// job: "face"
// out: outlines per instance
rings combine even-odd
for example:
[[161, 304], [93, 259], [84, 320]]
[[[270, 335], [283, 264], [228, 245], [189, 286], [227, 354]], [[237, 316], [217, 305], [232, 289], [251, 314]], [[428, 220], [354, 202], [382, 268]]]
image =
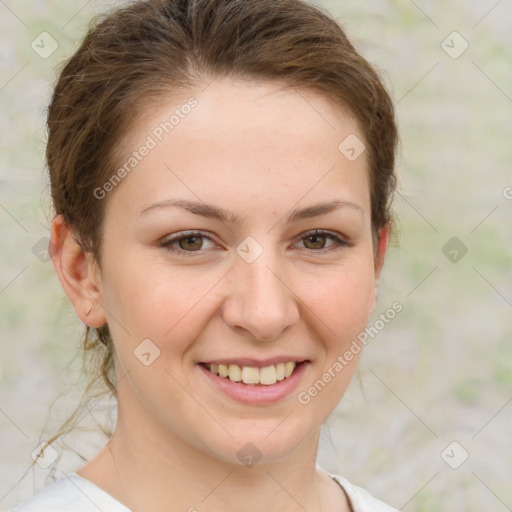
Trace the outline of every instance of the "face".
[[[364, 140], [356, 122], [316, 94], [285, 89], [280, 84], [219, 80], [194, 95], [193, 108], [182, 108], [189, 96], [159, 106], [133, 127], [120, 168], [138, 150], [140, 159], [116, 187], [108, 192], [98, 282], [103, 308], [114, 339], [118, 376], [119, 409], [135, 429], [142, 425], [223, 460], [240, 463], [236, 453], [250, 441], [267, 461], [277, 460], [299, 449], [306, 440], [317, 435], [324, 420], [341, 398], [355, 370], [359, 356], [352, 343], [365, 328], [373, 305], [376, 270], [372, 241], [370, 201], [366, 153], [351, 162], [337, 147], [351, 133]], [[179, 120], [167, 134], [161, 125], [179, 109]], [[342, 357], [352, 347], [353, 359]], [[130, 418], [130, 410], [144, 411]]]

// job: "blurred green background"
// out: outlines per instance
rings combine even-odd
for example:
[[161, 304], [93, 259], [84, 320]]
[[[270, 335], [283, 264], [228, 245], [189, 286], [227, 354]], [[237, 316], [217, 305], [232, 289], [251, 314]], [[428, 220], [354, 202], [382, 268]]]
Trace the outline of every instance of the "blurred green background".
[[[509, 0], [451, 1], [317, 0], [341, 22], [358, 49], [381, 72], [395, 100], [401, 133], [400, 180], [396, 204], [399, 245], [391, 248], [381, 281], [376, 318], [398, 300], [404, 308], [367, 346], [357, 377], [324, 429], [318, 462], [406, 512], [445, 510], [465, 512], [512, 510], [512, 271], [512, 137], [512, 6]], [[40, 467], [30, 471], [32, 451], [52, 434], [80, 398], [80, 358], [78, 350], [81, 328], [44, 253], [51, 211], [44, 165], [45, 112], [58, 64], [78, 46], [91, 16], [123, 2], [104, 1], [6, 0], [0, 2], [1, 43], [0, 47], [2, 131], [0, 161], [0, 223], [4, 244], [0, 253], [0, 335], [2, 354], [0, 362], [0, 510], [6, 510], [43, 486], [48, 471]], [[91, 457], [106, 440], [100, 436], [85, 432], [72, 441]], [[74, 471], [83, 461], [65, 452], [59, 472]], [[59, 46], [48, 56], [54, 39]], [[60, 393], [50, 417], [47, 412]]]

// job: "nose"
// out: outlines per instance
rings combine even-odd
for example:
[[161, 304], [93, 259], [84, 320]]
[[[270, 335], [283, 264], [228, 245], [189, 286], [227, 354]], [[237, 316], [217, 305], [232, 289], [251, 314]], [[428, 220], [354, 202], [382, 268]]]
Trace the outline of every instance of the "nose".
[[283, 263], [278, 256], [274, 256], [270, 250], [265, 250], [255, 261], [249, 263], [238, 257], [235, 263], [235, 267], [231, 273], [229, 294], [223, 305], [223, 319], [234, 330], [260, 341], [270, 341], [278, 339], [282, 336], [283, 331], [298, 322], [299, 318], [298, 298], [294, 292]]

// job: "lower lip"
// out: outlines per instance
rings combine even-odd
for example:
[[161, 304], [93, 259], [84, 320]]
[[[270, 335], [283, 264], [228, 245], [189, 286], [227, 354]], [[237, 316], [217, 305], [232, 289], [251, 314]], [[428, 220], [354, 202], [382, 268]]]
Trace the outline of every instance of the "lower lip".
[[290, 377], [271, 385], [257, 385], [245, 384], [241, 382], [234, 382], [227, 378], [214, 374], [201, 364], [197, 365], [205, 376], [215, 386], [221, 391], [231, 398], [243, 403], [254, 405], [275, 403], [289, 395], [296, 389], [309, 363], [307, 360], [298, 364]]

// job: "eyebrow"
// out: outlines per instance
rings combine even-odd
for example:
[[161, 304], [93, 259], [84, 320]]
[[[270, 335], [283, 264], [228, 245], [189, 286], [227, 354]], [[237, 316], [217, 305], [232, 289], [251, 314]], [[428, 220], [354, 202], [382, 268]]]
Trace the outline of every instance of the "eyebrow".
[[[223, 208], [201, 202], [182, 199], [169, 199], [151, 205], [147, 207], [140, 212], [141, 216], [157, 209], [173, 207], [179, 207], [187, 210], [196, 215], [217, 219], [225, 223], [240, 224], [246, 219], [241, 217], [234, 213]], [[318, 204], [299, 209], [294, 209], [286, 218], [286, 223], [289, 224], [304, 219], [311, 218], [329, 213], [341, 208], [350, 208], [364, 215], [364, 212], [360, 205], [351, 201], [343, 200], [334, 200], [334, 201]]]

